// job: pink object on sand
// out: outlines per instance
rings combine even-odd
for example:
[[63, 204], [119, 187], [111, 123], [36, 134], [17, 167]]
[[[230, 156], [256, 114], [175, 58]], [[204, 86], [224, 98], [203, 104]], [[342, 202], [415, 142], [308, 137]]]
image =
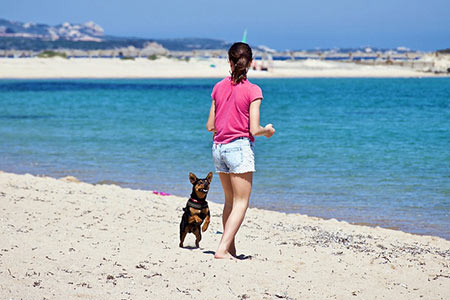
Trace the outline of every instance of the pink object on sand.
[[170, 196], [171, 194], [163, 192], [159, 192], [155, 190], [151, 191], [154, 193], [152, 194], [158, 195], [158, 194], [162, 196]]

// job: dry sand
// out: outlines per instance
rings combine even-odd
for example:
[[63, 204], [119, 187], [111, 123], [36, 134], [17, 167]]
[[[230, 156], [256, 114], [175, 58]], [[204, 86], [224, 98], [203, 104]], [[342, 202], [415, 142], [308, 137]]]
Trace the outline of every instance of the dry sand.
[[[144, 58], [139, 58], [135, 60], [121, 60], [117, 58], [75, 58], [68, 59], [58, 58], [0, 58], [0, 78], [221, 78], [229, 74], [229, 66], [226, 59], [213, 58], [209, 59], [201, 59], [193, 58], [188, 62], [181, 60], [163, 57], [156, 60], [151, 60]], [[310, 60], [303, 61], [274, 61], [270, 72], [250, 70], [249, 77], [256, 78], [301, 77], [434, 77], [436, 74], [416, 71], [410, 68], [384, 65], [380, 66], [361, 65], [352, 63]]]
[[194, 248], [194, 235], [187, 236], [184, 249], [179, 248], [179, 223], [187, 198], [154, 195], [151, 191], [133, 190], [111, 185], [95, 185], [79, 182], [74, 178], [58, 179], [12, 174], [0, 172], [0, 299], [257, 299], [450, 299], [450, 242], [438, 237], [414, 235], [398, 231], [354, 225], [334, 220], [326, 220], [295, 214], [287, 214], [251, 208], [238, 235], [238, 253], [248, 257], [238, 261], [214, 260], [213, 254], [221, 236], [221, 205], [210, 202], [212, 217], [210, 228], [204, 233], [199, 249]]

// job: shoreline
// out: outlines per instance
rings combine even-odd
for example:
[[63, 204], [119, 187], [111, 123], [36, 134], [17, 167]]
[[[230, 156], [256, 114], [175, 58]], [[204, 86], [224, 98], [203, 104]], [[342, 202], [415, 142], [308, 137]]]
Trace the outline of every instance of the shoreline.
[[[251, 200], [249, 208], [262, 210], [270, 212], [282, 213], [289, 215], [299, 215], [319, 219], [324, 221], [333, 220], [347, 223], [351, 225], [362, 226], [373, 228], [379, 228], [397, 231], [413, 235], [435, 237], [443, 239], [450, 242], [446, 237], [434, 234], [414, 232], [406, 230], [394, 225], [390, 226], [389, 223], [381, 223], [383, 222], [374, 223], [359, 221], [352, 221], [345, 218], [329, 216], [320, 216], [312, 214], [308, 214], [295, 210], [282, 209], [276, 209], [269, 207], [265, 207], [262, 205], [253, 205]], [[67, 174], [61, 177], [55, 177], [55, 175], [43, 174], [34, 174], [26, 171], [17, 173], [15, 172], [0, 170], [0, 174], [5, 173], [19, 175], [28, 175], [43, 178], [61, 179], [66, 178], [75, 182], [80, 182], [96, 186], [110, 185], [125, 189], [139, 190], [146, 192], [153, 193], [154, 190], [136, 186], [128, 186], [130, 183], [114, 181], [115, 180], [102, 180], [95, 182], [89, 182], [74, 176]], [[164, 190], [166, 191], [158, 191], [175, 197], [185, 199], [185, 197], [175, 194], [171, 194], [171, 191]], [[214, 201], [215, 200], [207, 200], [218, 205], [223, 205], [223, 203]]]
[[217, 261], [212, 257], [221, 235], [221, 204], [209, 202], [212, 213], [210, 228], [204, 233], [199, 249], [194, 249], [194, 235], [187, 236], [184, 250], [178, 247], [178, 226], [186, 198], [155, 195], [150, 191], [137, 190], [111, 185], [94, 185], [78, 181], [72, 177], [56, 178], [0, 172], [1, 232], [4, 242], [0, 248], [0, 298], [25, 298], [30, 299], [55, 298], [115, 298], [138, 299], [145, 298], [272, 299], [326, 298], [347, 299], [357, 295], [365, 299], [386, 298], [410, 299], [414, 298], [445, 299], [450, 281], [450, 241], [434, 236], [422, 236], [384, 228], [355, 225], [333, 219], [328, 220], [297, 214], [289, 214], [255, 208], [250, 208], [237, 237], [238, 253], [249, 258], [239, 261]]
[[[151, 60], [144, 58], [138, 58], [134, 60], [123, 60], [116, 58], [73, 58], [69, 59], [57, 58], [0, 58], [0, 79], [116, 79], [147, 79], [184, 78], [222, 78], [228, 74], [229, 66], [226, 60], [217, 58], [203, 59], [194, 58], [188, 61], [167, 58], [163, 57], [155, 60]], [[405, 67], [382, 65], [366, 65], [353, 63], [326, 61], [307, 60], [303, 61], [273, 61], [269, 71], [249, 70], [249, 78], [390, 78], [417, 78], [427, 77], [447, 78], [449, 74], [436, 74], [429, 72], [425, 72]]]

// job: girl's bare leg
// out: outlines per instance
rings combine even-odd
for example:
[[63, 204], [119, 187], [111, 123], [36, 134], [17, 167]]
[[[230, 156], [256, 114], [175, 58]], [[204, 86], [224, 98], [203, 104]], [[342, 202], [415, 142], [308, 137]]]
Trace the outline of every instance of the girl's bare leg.
[[230, 252], [230, 248], [239, 229], [242, 223], [249, 204], [249, 200], [252, 186], [252, 172], [241, 174], [229, 174], [233, 193], [233, 204], [229, 215], [225, 224], [224, 232], [215, 255], [215, 258], [233, 258]]
[[[222, 218], [223, 226], [223, 230], [225, 230], [225, 225], [232, 210], [233, 206], [233, 191], [230, 176], [230, 174], [224, 173], [219, 173], [220, 180], [224, 191], [225, 201]], [[232, 256], [236, 256], [236, 251], [234, 239], [230, 245], [229, 252]]]

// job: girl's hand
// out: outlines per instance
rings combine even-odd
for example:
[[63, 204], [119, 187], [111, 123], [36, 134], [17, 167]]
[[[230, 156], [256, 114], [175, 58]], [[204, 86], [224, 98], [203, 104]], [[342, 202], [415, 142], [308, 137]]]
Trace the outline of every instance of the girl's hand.
[[270, 138], [275, 133], [275, 129], [274, 129], [272, 124], [267, 124], [264, 128], [266, 132], [265, 131], [264, 135], [266, 138]]

